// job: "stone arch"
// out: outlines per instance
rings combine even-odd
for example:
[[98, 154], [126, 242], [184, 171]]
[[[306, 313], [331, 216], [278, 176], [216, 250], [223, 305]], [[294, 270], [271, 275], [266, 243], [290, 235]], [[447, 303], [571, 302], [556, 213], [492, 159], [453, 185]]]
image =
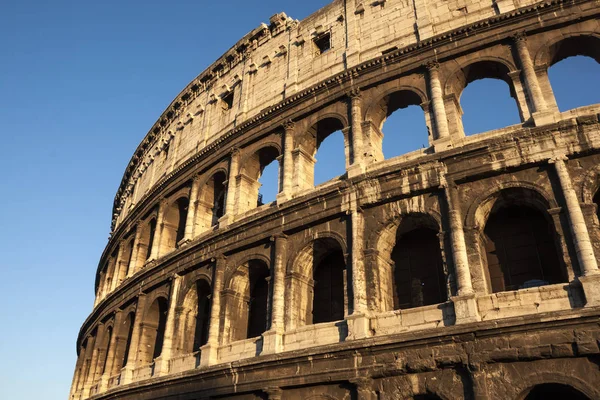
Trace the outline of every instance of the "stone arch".
[[425, 92], [413, 86], [403, 85], [402, 86], [391, 88], [379, 93], [377, 98], [365, 107], [366, 109], [364, 113], [363, 135], [364, 139], [369, 141], [370, 148], [372, 152], [371, 156], [374, 162], [379, 161], [384, 159], [383, 146], [386, 134], [383, 128], [384, 124], [390, 116], [400, 110], [405, 109], [411, 106], [418, 106], [423, 112], [423, 122], [427, 132], [427, 142], [430, 142], [431, 122], [428, 111], [427, 96]]
[[143, 319], [142, 332], [140, 338], [137, 365], [142, 366], [153, 362], [162, 352], [168, 307], [168, 301], [166, 296], [162, 293], [156, 293], [152, 298], [148, 298], [148, 302], [149, 306], [144, 310]]
[[513, 381], [514, 389], [515, 393], [519, 393], [514, 400], [525, 400], [533, 388], [540, 385], [549, 384], [558, 384], [567, 386], [572, 388], [586, 396], [590, 399], [600, 398], [600, 391], [579, 377], [557, 371], [537, 371], [534, 373], [527, 374], [517, 381]]
[[461, 98], [465, 88], [474, 81], [487, 78], [496, 79], [503, 81], [508, 85], [510, 96], [514, 99], [519, 116], [519, 120], [523, 123], [526, 112], [526, 105], [523, 100], [519, 101], [518, 94], [518, 83], [511, 77], [511, 73], [517, 70], [513, 62], [502, 57], [485, 57], [479, 58], [475, 61], [471, 60], [459, 66], [449, 74], [444, 84], [445, 103], [446, 109], [450, 124], [464, 137], [465, 132], [462, 119], [463, 111], [461, 104]]
[[206, 174], [206, 178], [199, 181], [198, 190], [198, 199], [195, 205], [195, 210], [193, 232], [193, 237], [205, 232], [218, 225], [219, 220], [225, 213], [225, 200], [227, 189], [225, 182], [228, 180], [228, 170], [222, 167], [218, 167]]
[[580, 200], [584, 203], [592, 203], [595, 195], [600, 189], [600, 164], [592, 168], [586, 172], [582, 181], [580, 192]]
[[110, 372], [110, 376], [118, 374], [121, 369], [126, 366], [129, 355], [135, 319], [136, 317], [135, 306], [133, 305], [124, 311], [123, 309], [124, 317], [119, 326], [116, 327], [114, 334], [116, 334], [116, 345], [114, 349], [114, 357], [112, 367]]
[[155, 212], [140, 222], [138, 229], [141, 229], [138, 242], [137, 249], [133, 249], [137, 254], [135, 258], [136, 262], [133, 271], [134, 273], [140, 269], [151, 256], [158, 227], [157, 217]]
[[192, 281], [185, 287], [180, 306], [176, 310], [176, 344], [175, 351], [179, 354], [189, 354], [200, 350], [200, 347], [207, 343], [208, 337], [208, 329], [209, 325], [212, 288], [208, 276], [201, 275]]
[[337, 113], [332, 112], [313, 117], [303, 123], [309, 127], [297, 133], [295, 139], [295, 148], [293, 153], [295, 168], [293, 180], [293, 184], [296, 190], [307, 189], [314, 187], [315, 164], [317, 161], [315, 157], [318, 149], [323, 141], [330, 135], [335, 132], [341, 130], [344, 136], [345, 167], [350, 165], [352, 156], [350, 152], [348, 133], [345, 128], [349, 126], [347, 118]]
[[[376, 289], [374, 296], [376, 300], [376, 308], [380, 311], [385, 311], [439, 303], [445, 301], [448, 296], [445, 270], [442, 256], [443, 244], [443, 239], [440, 235], [442, 228], [441, 216], [431, 210], [422, 209], [405, 212], [388, 219], [381, 229], [374, 234], [370, 240], [374, 245], [375, 259], [371, 261], [377, 267], [373, 270]], [[421, 290], [427, 282], [427, 301], [410, 301], [412, 305], [407, 307], [402, 299], [414, 291], [410, 280], [420, 280]], [[429, 287], [435, 283], [438, 291], [442, 290], [439, 296], [429, 296]], [[414, 235], [418, 236], [418, 241], [412, 244]], [[434, 297], [440, 300], [431, 303]], [[435, 269], [424, 268], [428, 265]], [[418, 271], [424, 273], [422, 278]]]
[[548, 67], [568, 57], [579, 55], [584, 55], [592, 58], [600, 64], [600, 34], [593, 31], [583, 31], [563, 34], [548, 41], [537, 51], [534, 57], [534, 64], [538, 67]]
[[[290, 328], [314, 323], [327, 322], [343, 319], [347, 313], [346, 305], [351, 303], [347, 295], [346, 259], [347, 255], [344, 242], [337, 233], [328, 231], [318, 233], [291, 258], [291, 264], [288, 264], [288, 272], [286, 278], [286, 295], [292, 310], [286, 316], [286, 322]], [[319, 309], [315, 308], [315, 304], [319, 304]]]
[[161, 249], [160, 254], [163, 255], [177, 248], [180, 241], [184, 238], [186, 221], [189, 208], [189, 197], [188, 193], [189, 189], [185, 189], [172, 196], [169, 202], [164, 205], [165, 209], [162, 224], [162, 232], [160, 236], [161, 244], [160, 243]]
[[[238, 213], [242, 213], [263, 204], [259, 194], [261, 184], [259, 181], [265, 167], [276, 161], [280, 172], [279, 161], [279, 156], [282, 154], [280, 145], [273, 142], [268, 142], [263, 144], [257, 149], [243, 158], [241, 164], [241, 170], [237, 180], [237, 191], [240, 196], [236, 196], [238, 208]], [[281, 179], [278, 179], [277, 186], [277, 192], [281, 191]], [[277, 175], [280, 176], [281, 172]]]
[[246, 258], [244, 262], [239, 263], [226, 281], [225, 288], [222, 292], [223, 304], [223, 341], [226, 343], [259, 336], [268, 328], [269, 318], [269, 287], [270, 271], [268, 258], [261, 256]]
[[[589, 57], [597, 62], [596, 69], [600, 68], [600, 34], [592, 31], [580, 31], [578, 32], [566, 33], [559, 36], [554, 36], [542, 45], [533, 56], [534, 63], [538, 77], [539, 84], [545, 99], [550, 109], [560, 111], [557, 99], [554, 93], [554, 89], [559, 88], [561, 82], [551, 82], [549, 72], [551, 67], [570, 57], [579, 56]], [[580, 103], [576, 105], [572, 104], [562, 111], [591, 104], [587, 102]], [[568, 87], [578, 86], [570, 78]], [[594, 94], [592, 99], [599, 99]], [[557, 66], [558, 70], [562, 67]]]
[[551, 207], [551, 202], [543, 191], [535, 190], [533, 185], [518, 185], [514, 182], [508, 187], [498, 188], [482, 200], [478, 199], [471, 207], [475, 212], [467, 215], [469, 225], [477, 228], [476, 245], [480, 254], [482, 274], [485, 278], [488, 292], [495, 292], [562, 282], [566, 281], [567, 273], [564, 262], [559, 259], [562, 254], [561, 239], [558, 234], [557, 224], [548, 211]]
[[494, 201], [495, 197], [499, 195], [502, 190], [509, 189], [522, 189], [532, 192], [532, 197], [536, 200], [531, 204], [536, 204], [540, 210], [546, 210], [559, 207], [556, 201], [542, 186], [530, 182], [520, 181], [506, 181], [497, 183], [494, 187], [489, 189], [476, 197], [469, 207], [464, 218], [465, 226], [476, 227], [481, 227], [481, 222], [487, 220], [490, 211], [486, 206], [489, 202]]
[[[363, 116], [363, 121], [371, 121], [376, 127], [381, 128], [385, 120], [393, 111], [413, 103], [420, 106], [428, 101], [428, 95], [422, 90], [412, 85], [401, 85], [401, 86], [390, 88], [378, 94], [376, 98], [364, 107]], [[402, 97], [394, 98], [391, 96], [407, 94], [411, 97], [404, 100]]]

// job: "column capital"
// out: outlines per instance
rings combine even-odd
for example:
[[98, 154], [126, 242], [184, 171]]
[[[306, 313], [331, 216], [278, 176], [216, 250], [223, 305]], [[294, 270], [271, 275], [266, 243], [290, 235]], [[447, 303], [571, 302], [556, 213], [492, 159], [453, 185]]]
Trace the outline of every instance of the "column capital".
[[428, 71], [435, 71], [439, 70], [440, 64], [436, 61], [430, 61], [426, 63], [425, 62], [425, 66]]
[[511, 38], [516, 42], [523, 42], [527, 41], [526, 31], [519, 31], [511, 35]]
[[568, 160], [568, 157], [564, 154], [556, 154], [558, 155], [554, 155], [552, 158], [548, 159], [548, 163], [551, 164], [555, 164], [559, 161], [560, 161], [564, 162]]
[[361, 98], [361, 90], [358, 88], [353, 88], [345, 94], [353, 100], [360, 100]]
[[238, 147], [232, 147], [229, 152], [229, 154], [231, 157], [238, 156], [240, 155], [241, 151]]
[[289, 131], [293, 130], [295, 126], [295, 122], [291, 119], [289, 119], [285, 121], [281, 125], [286, 132]]
[[270, 239], [271, 242], [275, 242], [278, 240], [287, 240], [288, 236], [282, 232], [281, 233], [277, 233], [271, 236]]

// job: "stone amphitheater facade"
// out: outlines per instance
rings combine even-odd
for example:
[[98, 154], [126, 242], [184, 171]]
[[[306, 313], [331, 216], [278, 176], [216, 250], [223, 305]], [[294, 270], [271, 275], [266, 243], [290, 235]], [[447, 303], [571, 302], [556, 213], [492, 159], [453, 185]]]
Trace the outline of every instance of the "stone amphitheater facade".
[[[280, 13], [245, 36], [183, 90], [160, 117], [132, 156], [115, 199], [111, 237], [97, 268], [95, 307], [80, 329], [71, 399], [450, 399], [600, 399], [600, 272], [600, 226], [597, 214], [600, 182], [600, 103], [560, 113], [546, 72], [550, 66], [567, 57], [584, 54], [600, 62], [599, 1], [466, 0], [337, 0], [300, 22]], [[520, 113], [520, 124], [469, 136], [464, 135], [459, 97], [470, 81], [489, 77], [506, 81]], [[389, 114], [411, 104], [421, 106], [429, 133], [429, 147], [387, 160], [383, 159], [381, 126]], [[338, 129], [344, 133], [346, 174], [314, 187], [315, 150], [324, 138]], [[275, 202], [259, 203], [259, 179], [264, 166], [276, 160], [279, 166], [279, 192]]]

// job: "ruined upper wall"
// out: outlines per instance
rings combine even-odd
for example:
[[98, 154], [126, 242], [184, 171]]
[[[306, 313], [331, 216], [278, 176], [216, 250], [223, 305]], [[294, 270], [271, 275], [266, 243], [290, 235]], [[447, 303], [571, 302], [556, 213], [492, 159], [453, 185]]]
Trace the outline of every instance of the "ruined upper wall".
[[[113, 217], [113, 231], [145, 194], [160, 180], [203, 149], [217, 142], [231, 131], [242, 129], [247, 121], [268, 118], [267, 110], [285, 102], [302, 101], [293, 96], [316, 85], [320, 82], [388, 52], [425, 41], [435, 36], [517, 8], [537, 3], [533, 0], [484, 0], [480, 1], [452, 0], [378, 0], [371, 2], [356, 0], [337, 0], [301, 21], [296, 21], [282, 13], [270, 17], [269, 24], [262, 24], [244, 37], [186, 87], [167, 108], [138, 147], [128, 166], [115, 199]], [[329, 35], [330, 49], [322, 52], [315, 41]]]

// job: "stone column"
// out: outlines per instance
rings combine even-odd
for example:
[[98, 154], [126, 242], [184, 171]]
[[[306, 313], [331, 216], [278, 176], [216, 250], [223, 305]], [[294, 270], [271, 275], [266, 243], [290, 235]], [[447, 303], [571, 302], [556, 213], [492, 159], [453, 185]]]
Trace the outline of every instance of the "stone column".
[[123, 385], [132, 382], [133, 378], [133, 371], [137, 366], [137, 362], [139, 350], [139, 345], [141, 337], [143, 322], [143, 313], [145, 308], [146, 298], [146, 294], [140, 293], [137, 301], [135, 317], [133, 324], [134, 324], [132, 332], [127, 362], [121, 373], [121, 379], [120, 383]]
[[292, 152], [294, 144], [294, 122], [291, 120], [283, 124], [284, 131], [283, 160], [282, 187], [282, 191], [277, 196], [277, 202], [280, 203], [291, 198], [293, 194], [293, 176], [294, 172], [293, 163], [293, 157]]
[[223, 226], [226, 226], [233, 221], [234, 216], [236, 212], [235, 208], [236, 200], [235, 196], [236, 190], [236, 176], [238, 175], [240, 154], [240, 150], [236, 148], [231, 150], [230, 158], [230, 162], [228, 174], [226, 200], [225, 213], [218, 222]]
[[168, 374], [170, 361], [173, 355], [173, 347], [176, 318], [177, 314], [175, 310], [177, 306], [180, 286], [183, 278], [175, 273], [171, 282], [171, 292], [169, 301], [169, 305], [166, 322], [164, 336], [162, 351], [160, 355], [155, 361], [155, 372], [156, 376], [160, 376]]
[[451, 250], [456, 276], [457, 296], [451, 298], [454, 304], [457, 324], [478, 321], [479, 317], [477, 307], [474, 290], [473, 290], [466, 246], [461, 212], [459, 207], [460, 203], [458, 196], [458, 189], [454, 182], [448, 182], [444, 174], [440, 172], [440, 185], [443, 189], [447, 206], [451, 243]]
[[142, 229], [139, 223], [136, 226], [136, 230], [133, 244], [132, 249], [132, 254], [130, 262], [128, 268], [127, 273], [127, 277], [133, 276], [137, 270], [137, 265], [139, 253], [139, 243]]
[[212, 298], [210, 316], [208, 339], [207, 344], [201, 347], [201, 355], [200, 366], [204, 367], [212, 365], [218, 362], [219, 333], [220, 329], [221, 294], [223, 283], [223, 277], [226, 266], [226, 257], [220, 254], [213, 262]]
[[354, 89], [349, 94], [351, 104], [351, 149], [352, 155], [351, 164], [348, 170], [348, 176], [351, 177], [364, 173], [366, 167], [364, 161], [364, 153], [362, 128], [361, 124], [362, 120], [362, 100], [360, 92], [358, 89]]
[[348, 339], [359, 339], [371, 336], [368, 314], [367, 293], [367, 287], [364, 254], [364, 215], [358, 204], [356, 197], [356, 193], [351, 193], [352, 198], [349, 211], [351, 228], [351, 249], [349, 250], [351, 255], [351, 273], [353, 302], [352, 305], [352, 314], [347, 316], [348, 332]]
[[105, 327], [103, 323], [98, 323], [96, 338], [94, 342], [94, 347], [91, 358], [90, 363], [89, 371], [87, 375], [84, 387], [83, 394], [84, 397], [89, 397], [91, 388], [97, 380], [97, 366], [99, 358], [101, 351], [100, 346], [103, 341], [105, 331]]
[[270, 329], [263, 334], [263, 354], [277, 353], [283, 351], [283, 340], [285, 309], [285, 295], [284, 291], [285, 281], [285, 267], [287, 259], [287, 236], [283, 233], [272, 236], [271, 241], [275, 243], [274, 256], [272, 271], [272, 300], [271, 323]]
[[581, 274], [579, 280], [583, 286], [586, 298], [586, 306], [600, 305], [600, 274], [587, 227], [577, 195], [572, 185], [571, 179], [565, 163], [567, 156], [562, 155], [549, 159], [549, 163], [554, 165], [565, 201], [569, 223], [569, 227], [572, 234]]
[[429, 84], [435, 122], [435, 130], [434, 128], [435, 135], [434, 140], [442, 140], [446, 141], [449, 140], [450, 136], [444, 102], [443, 97], [443, 92], [439, 78], [439, 64], [434, 62], [427, 64], [427, 67], [429, 75]]
[[90, 368], [96, 340], [94, 336], [89, 335], [86, 340], [86, 344], [84, 357], [81, 370], [79, 374], [78, 381], [75, 389], [75, 393], [84, 391], [90, 372]]
[[111, 292], [117, 288], [121, 282], [120, 281], [121, 272], [123, 268], [127, 268], [122, 264], [124, 264], [122, 259], [124, 251], [125, 243], [121, 242], [118, 249], [113, 276], [111, 284]]
[[164, 213], [166, 206], [166, 199], [162, 199], [159, 204], [159, 207], [157, 215], [156, 224], [156, 228], [154, 234], [153, 244], [149, 260], [155, 260], [160, 257], [161, 239], [164, 223]]
[[522, 69], [525, 85], [534, 109], [532, 114], [535, 125], [541, 125], [554, 122], [552, 112], [548, 112], [546, 102], [540, 87], [535, 70], [527, 45], [526, 37], [524, 32], [520, 32], [513, 36], [513, 40], [517, 51], [520, 65]]
[[192, 181], [190, 192], [188, 211], [185, 228], [184, 237], [184, 241], [191, 241], [194, 236], [195, 215], [198, 203], [199, 179], [199, 175], [195, 175]]
[[99, 392], [103, 392], [107, 390], [108, 386], [108, 382], [114, 370], [114, 366], [116, 350], [118, 341], [118, 327], [120, 327], [122, 323], [123, 314], [121, 310], [117, 310], [115, 313], [112, 334], [108, 347], [106, 356], [105, 367], [101, 377], [100, 383]]

